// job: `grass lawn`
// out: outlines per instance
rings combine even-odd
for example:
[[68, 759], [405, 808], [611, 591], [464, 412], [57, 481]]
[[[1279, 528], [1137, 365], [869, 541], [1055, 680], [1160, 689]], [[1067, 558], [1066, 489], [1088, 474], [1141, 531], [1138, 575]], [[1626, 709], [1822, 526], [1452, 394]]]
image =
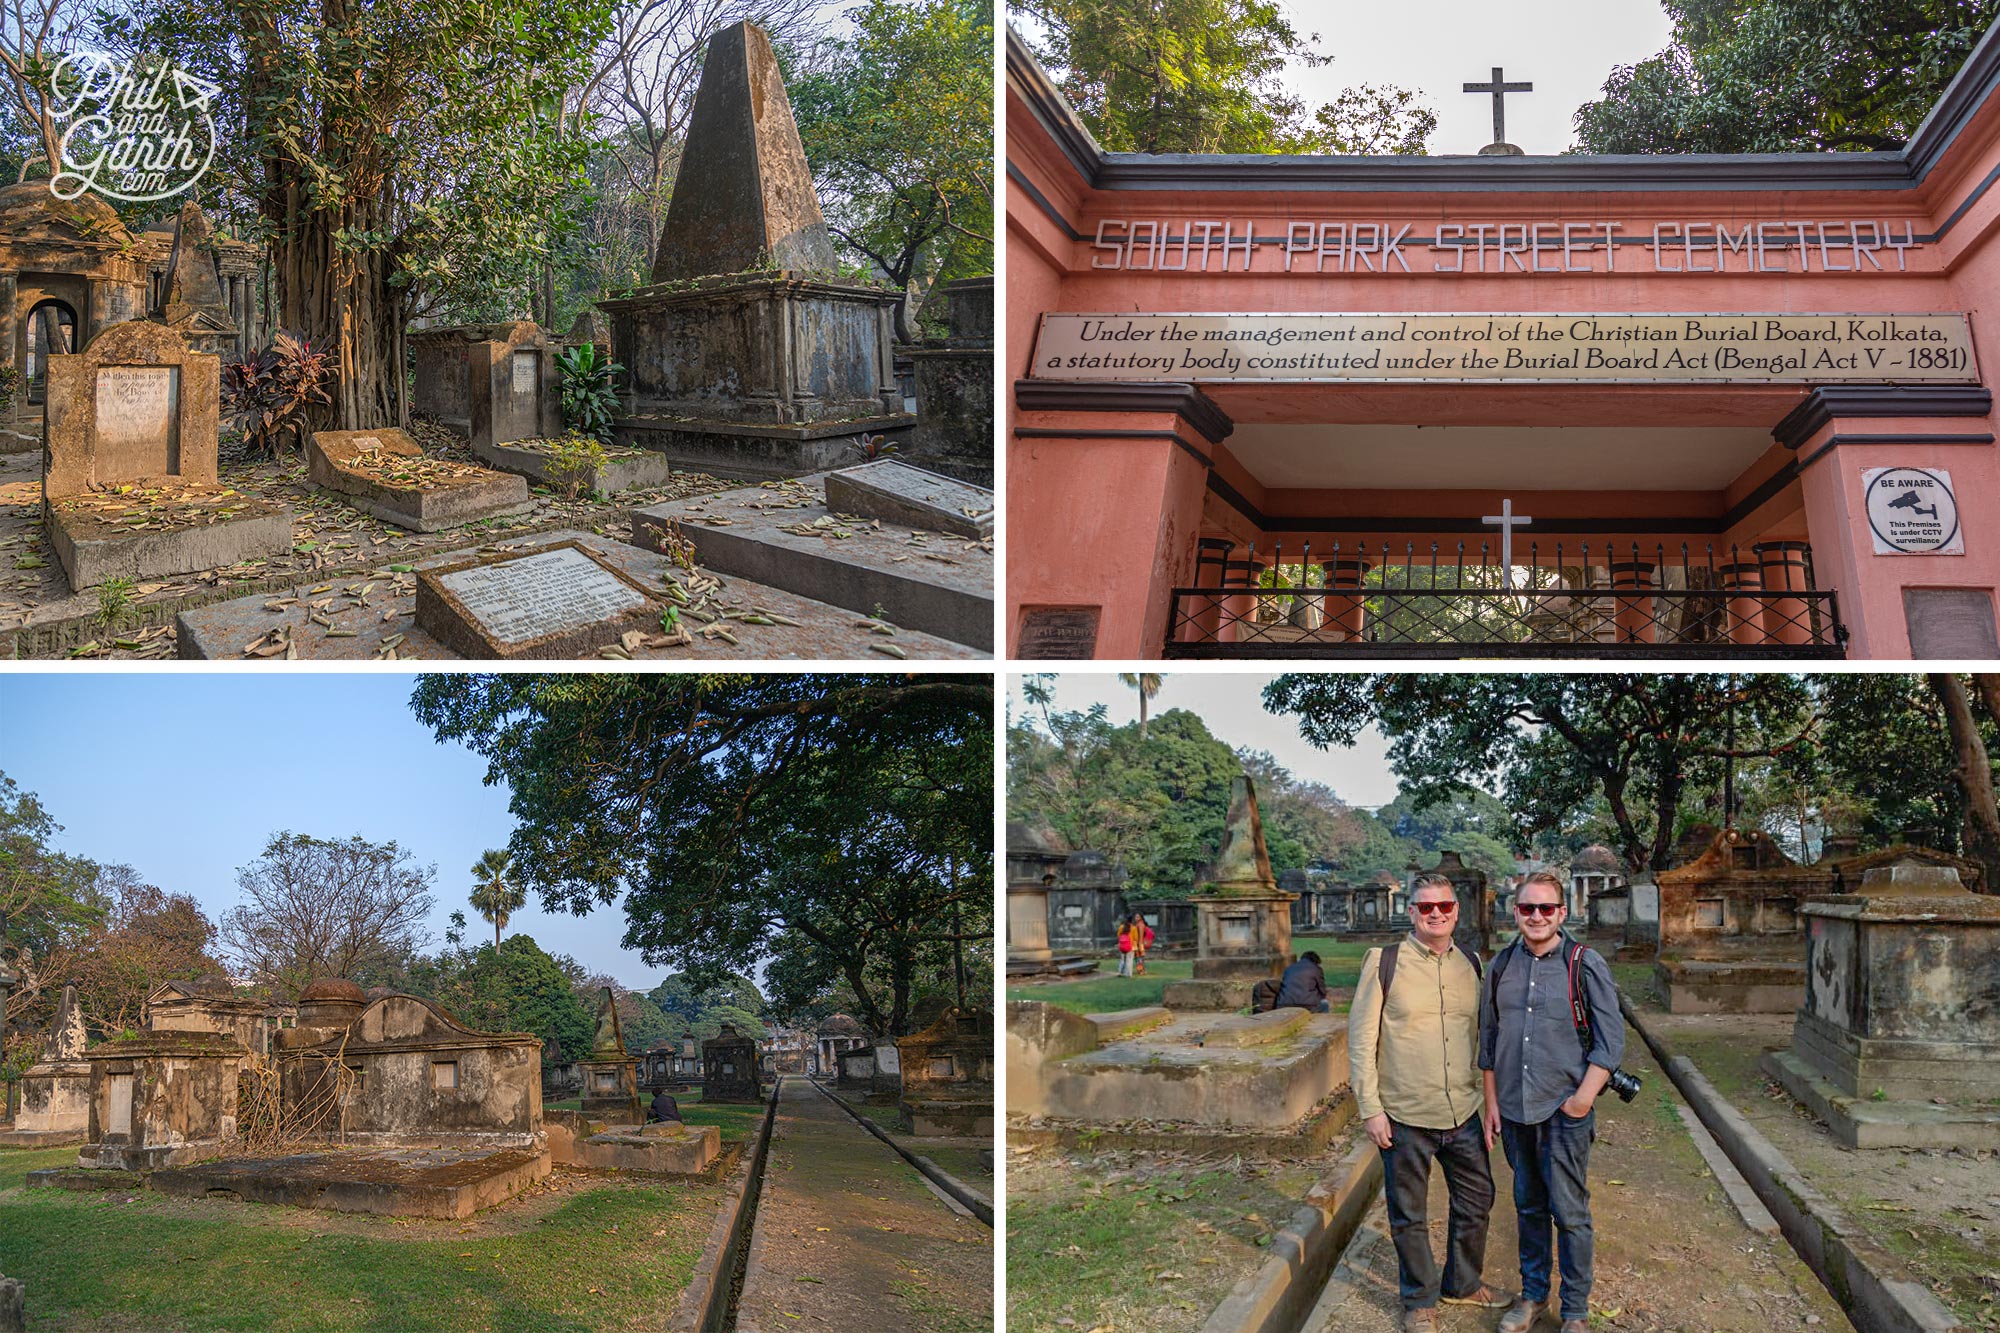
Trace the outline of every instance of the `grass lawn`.
[[36, 1333], [244, 1330], [248, 1333], [481, 1333], [635, 1333], [658, 1330], [686, 1285], [723, 1196], [719, 1185], [705, 1181], [644, 1184], [557, 1172], [543, 1187], [465, 1222], [363, 1217], [233, 1202], [172, 1200], [148, 1193], [89, 1193], [23, 1188], [26, 1171], [75, 1163], [75, 1149], [0, 1151], [0, 1272], [23, 1280]]
[[[721, 1103], [710, 1105], [702, 1103], [699, 1092], [685, 1094], [673, 1094], [681, 1111], [684, 1122], [690, 1125], [716, 1125], [720, 1130], [724, 1145], [753, 1138], [765, 1112], [764, 1104]], [[545, 1103], [545, 1110], [581, 1111], [581, 1098], [572, 1098], [562, 1101]], [[642, 1101], [649, 1100], [649, 1095], [642, 1093]]]
[[[1108, 1012], [1160, 1004], [1166, 982], [1192, 979], [1193, 960], [1149, 960], [1145, 976], [1126, 978], [1111, 974], [1078, 981], [1013, 985], [1006, 990], [1008, 1000], [1039, 1000], [1079, 1013]], [[1294, 937], [1294, 952], [1312, 950], [1320, 954], [1329, 990], [1355, 987], [1361, 960], [1373, 945], [1307, 936]]]
[[1007, 1210], [1008, 1333], [1079, 1333], [1096, 1328], [1181, 1333], [1197, 1330], [1233, 1284], [1264, 1261], [1271, 1233], [1289, 1218], [1318, 1174], [1330, 1169], [1338, 1154], [1310, 1163], [1211, 1165], [1143, 1155], [1067, 1153], [1038, 1149], [1009, 1155]]

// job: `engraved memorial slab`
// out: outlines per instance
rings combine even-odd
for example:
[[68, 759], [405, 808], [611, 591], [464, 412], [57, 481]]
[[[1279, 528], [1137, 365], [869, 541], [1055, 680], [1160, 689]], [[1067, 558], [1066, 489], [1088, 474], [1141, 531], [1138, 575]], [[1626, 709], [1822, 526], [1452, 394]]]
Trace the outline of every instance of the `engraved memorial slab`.
[[474, 659], [541, 659], [575, 657], [616, 642], [628, 629], [655, 628], [661, 611], [653, 593], [576, 542], [570, 542], [418, 572], [416, 623], [452, 650]]
[[177, 475], [180, 471], [178, 429], [178, 366], [104, 366], [97, 370], [95, 386], [96, 452], [100, 469], [119, 476], [150, 477]]
[[884, 460], [827, 474], [825, 485], [828, 508], [837, 513], [853, 514], [915, 528], [944, 532], [977, 539], [992, 534], [995, 501], [991, 490], [894, 460]]
[[1968, 660], [1989, 661], [2000, 656], [2000, 637], [1997, 633], [1992, 596], [1986, 589], [1904, 589], [1902, 593], [1912, 655], [1917, 660]]
[[1024, 659], [1088, 658], [1094, 654], [1101, 608], [1096, 606], [1044, 606], [1022, 608], [1017, 657]]
[[539, 357], [534, 351], [515, 350], [511, 358], [511, 377], [513, 394], [532, 398], [539, 388]]

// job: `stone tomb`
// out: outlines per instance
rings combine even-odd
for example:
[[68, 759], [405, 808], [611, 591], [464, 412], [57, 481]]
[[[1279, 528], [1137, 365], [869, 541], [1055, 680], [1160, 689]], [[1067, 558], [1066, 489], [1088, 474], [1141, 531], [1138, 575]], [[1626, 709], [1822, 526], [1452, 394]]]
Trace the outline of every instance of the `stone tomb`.
[[755, 1042], [725, 1021], [716, 1037], [703, 1041], [703, 1102], [708, 1103], [757, 1103], [763, 1099], [758, 1077], [758, 1060]]
[[90, 1065], [89, 1118], [86, 1144], [79, 1151], [79, 1167], [149, 1172], [219, 1156], [236, 1144], [238, 1134], [239, 1074], [250, 1052], [232, 1038], [210, 1033], [167, 1031], [104, 1042], [86, 1054]]
[[467, 434], [473, 451], [489, 464], [493, 447], [518, 440], [561, 436], [559, 349], [533, 321], [517, 321], [490, 325], [453, 326], [412, 331], [407, 336], [415, 366], [412, 408]]
[[1908, 858], [1870, 869], [1852, 892], [1809, 898], [1801, 909], [1808, 923], [1807, 988], [1796, 1018], [1791, 1049], [1766, 1055], [1762, 1067], [1828, 1126], [1835, 1138], [1848, 1147], [2000, 1148], [2000, 899], [1967, 892], [1955, 869]]
[[562, 542], [518, 552], [506, 552], [418, 571], [415, 622], [440, 643], [465, 658], [502, 660], [571, 658], [588, 655], [633, 630], [659, 631], [664, 603], [659, 596], [580, 542]]
[[56, 1147], [86, 1141], [89, 1127], [90, 1064], [86, 1058], [87, 1032], [74, 983], [66, 985], [39, 1060], [21, 1076], [21, 1104], [11, 1131], [0, 1132], [0, 1147]]
[[701, 1173], [720, 1153], [720, 1129], [715, 1126], [695, 1126], [673, 1122], [592, 1127], [596, 1132], [577, 1138], [569, 1149], [569, 1164], [585, 1168], [659, 1174], [695, 1175]]
[[303, 1135], [371, 1145], [544, 1150], [540, 1080], [540, 1040], [530, 1035], [486, 1033], [467, 1028], [426, 998], [394, 993], [372, 1000], [350, 981], [327, 979], [312, 983], [301, 995], [296, 1026], [273, 1034], [284, 1112]]
[[427, 456], [406, 431], [387, 427], [368, 430], [315, 432], [307, 446], [309, 477], [314, 485], [341, 494], [351, 504], [380, 519], [417, 532], [440, 531], [492, 517], [525, 513], [534, 507], [522, 476]]
[[1726, 829], [1718, 832], [1695, 860], [1657, 874], [1659, 945], [1655, 970], [1671, 1013], [1790, 1013], [1798, 1007], [1806, 982], [1805, 935], [1799, 907], [1806, 898], [1832, 890], [1830, 868], [1795, 864], [1762, 830]]
[[948, 1009], [929, 1028], [896, 1041], [902, 1076], [900, 1112], [911, 1133], [918, 1136], [990, 1136], [993, 1128], [994, 1080], [993, 1026], [990, 1011]]
[[611, 990], [605, 986], [601, 991], [592, 1051], [578, 1062], [583, 1078], [581, 1110], [585, 1116], [620, 1125], [639, 1126], [645, 1122], [637, 1085], [637, 1060], [629, 1055], [622, 1034], [622, 1027]]
[[1228, 822], [1216, 862], [1190, 899], [1197, 911], [1197, 946], [1193, 981], [1167, 983], [1163, 1002], [1172, 1009], [1227, 1010], [1247, 1006], [1254, 981], [1279, 975], [1291, 960], [1291, 897], [1279, 890], [1270, 865], [1252, 778], [1241, 774], [1233, 780]]
[[43, 492], [49, 539], [73, 589], [80, 590], [116, 577], [145, 579], [217, 568], [291, 550], [291, 514], [284, 506], [244, 496], [218, 483], [219, 358], [191, 351], [182, 335], [157, 324], [137, 320], [112, 326], [79, 353], [48, 357]]
[[1289, 1009], [1260, 1014], [1183, 1013], [1157, 1007], [1082, 1016], [1038, 1001], [1008, 1003], [1006, 1102], [1011, 1129], [1049, 1132], [1066, 1143], [1086, 1139], [1099, 1144], [1201, 1152], [1242, 1152], [1290, 1159], [1319, 1150], [1355, 1115], [1349, 1083], [1346, 1017]]
[[639, 508], [632, 512], [631, 543], [647, 550], [662, 550], [669, 534], [692, 544], [696, 558], [705, 569], [774, 587], [990, 653], [993, 646], [994, 558], [991, 539], [955, 536], [886, 519], [845, 519], [822, 502], [827, 476], [811, 474], [784, 488], [747, 487]]
[[893, 458], [828, 473], [824, 481], [828, 509], [837, 514], [851, 514], [897, 524], [914, 529], [926, 529], [974, 538], [991, 536], [994, 519], [994, 499], [992, 490], [919, 468]]
[[863, 435], [909, 427], [892, 365], [893, 310], [902, 294], [839, 277], [838, 267], [775, 56], [764, 31], [741, 22], [716, 33], [710, 41], [650, 285], [599, 305], [612, 323], [612, 341], [628, 370], [629, 414], [618, 423], [619, 438], [707, 472], [765, 477], [795, 475], [834, 466]]
[[872, 1047], [865, 1046], [841, 1051], [836, 1058], [838, 1070], [836, 1086], [843, 1089], [868, 1091], [872, 1088], [875, 1069], [875, 1054]]
[[1474, 867], [1467, 866], [1456, 850], [1445, 850], [1440, 853], [1438, 863], [1417, 873], [1442, 875], [1451, 882], [1459, 905], [1458, 918], [1453, 937], [1465, 949], [1485, 956], [1489, 953], [1493, 918], [1493, 903], [1489, 892], [1487, 875]]
[[990, 485], [994, 470], [992, 426], [994, 417], [994, 324], [993, 277], [983, 276], [944, 284], [941, 293], [948, 303], [950, 335], [896, 349], [913, 362], [918, 420], [910, 435], [907, 452], [913, 458]]

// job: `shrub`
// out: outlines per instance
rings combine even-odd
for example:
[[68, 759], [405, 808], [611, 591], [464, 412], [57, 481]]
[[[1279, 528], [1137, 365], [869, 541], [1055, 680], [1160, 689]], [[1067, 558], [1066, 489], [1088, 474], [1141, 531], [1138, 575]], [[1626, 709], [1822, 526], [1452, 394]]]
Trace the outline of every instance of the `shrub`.
[[573, 434], [550, 444], [546, 469], [550, 479], [562, 492], [567, 503], [575, 503], [585, 484], [606, 461], [605, 449], [598, 440], [585, 435]]
[[21, 372], [12, 366], [0, 366], [0, 411], [5, 411], [11, 407], [20, 384]]
[[567, 428], [607, 444], [614, 442], [613, 423], [620, 407], [614, 377], [624, 372], [624, 367], [608, 359], [599, 360], [595, 345], [586, 343], [564, 350], [559, 359], [562, 413]]
[[325, 387], [331, 373], [326, 352], [314, 350], [307, 339], [280, 330], [269, 345], [252, 360], [226, 364], [223, 368], [223, 400], [229, 426], [242, 431], [248, 446], [274, 454], [287, 435], [302, 449], [311, 406], [332, 404]]

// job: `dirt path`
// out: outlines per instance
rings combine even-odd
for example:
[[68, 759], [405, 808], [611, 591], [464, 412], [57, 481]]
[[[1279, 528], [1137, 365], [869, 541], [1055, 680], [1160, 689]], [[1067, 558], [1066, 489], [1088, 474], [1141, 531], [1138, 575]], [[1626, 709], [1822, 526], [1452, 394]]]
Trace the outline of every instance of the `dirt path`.
[[[1729, 1204], [1673, 1108], [1681, 1101], [1638, 1037], [1628, 1029], [1625, 1068], [1640, 1075], [1646, 1087], [1630, 1106], [1608, 1094], [1598, 1102], [1598, 1137], [1591, 1153], [1590, 1180], [1596, 1253], [1591, 1326], [1641, 1333], [1750, 1333], [1811, 1328], [1817, 1333], [1851, 1333], [1851, 1325], [1838, 1306], [1781, 1237], [1752, 1233]], [[1380, 1197], [1306, 1326], [1306, 1333], [1395, 1333], [1400, 1320], [1396, 1259]], [[1497, 1144], [1491, 1156], [1498, 1199], [1491, 1217], [1485, 1277], [1512, 1294], [1520, 1288], [1511, 1173]], [[1494, 1328], [1499, 1312], [1440, 1305], [1443, 1333], [1466, 1333]], [[1447, 1203], [1441, 1173], [1433, 1173], [1429, 1213], [1433, 1253], [1443, 1256]], [[1554, 1333], [1555, 1323], [1542, 1321], [1535, 1333]]]
[[869, 1135], [806, 1078], [787, 1077], [782, 1087], [738, 1312], [737, 1333], [844, 1333], [867, 1328], [897, 1329], [899, 1333], [980, 1333], [993, 1327], [993, 1233], [971, 1217], [954, 1209], [890, 1148]]

